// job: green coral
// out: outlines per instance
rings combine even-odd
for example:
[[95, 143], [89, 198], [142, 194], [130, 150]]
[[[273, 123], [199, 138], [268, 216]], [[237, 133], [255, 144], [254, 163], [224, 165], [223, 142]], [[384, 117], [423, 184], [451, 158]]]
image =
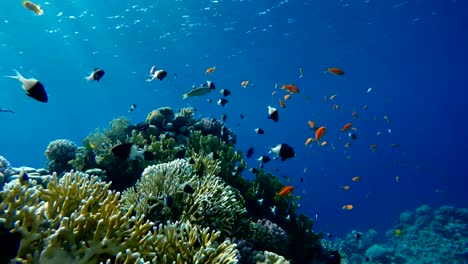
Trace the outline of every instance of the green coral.
[[290, 262], [283, 257], [272, 252], [266, 251], [262, 252], [257, 252], [255, 256], [254, 257], [254, 261], [256, 261], [256, 264], [289, 264]]

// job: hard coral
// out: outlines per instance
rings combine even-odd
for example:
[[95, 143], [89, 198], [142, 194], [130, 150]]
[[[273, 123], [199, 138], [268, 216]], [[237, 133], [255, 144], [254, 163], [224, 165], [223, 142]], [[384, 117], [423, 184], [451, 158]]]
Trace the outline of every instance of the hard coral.
[[67, 139], [58, 139], [50, 142], [45, 152], [45, 155], [49, 161], [48, 168], [50, 171], [54, 171], [58, 173], [61, 173], [69, 170], [73, 167], [69, 163], [69, 161], [73, 160], [77, 151], [77, 147], [75, 143]]
[[164, 107], [157, 109], [150, 112], [147, 116], [146, 121], [149, 125], [153, 125], [159, 128], [160, 129], [165, 129], [166, 124], [173, 121], [173, 120], [175, 116], [173, 110], [169, 107]]
[[251, 240], [254, 245], [254, 250], [266, 250], [274, 252], [278, 254], [284, 255], [287, 248], [288, 238], [287, 233], [280, 227], [276, 224], [266, 219], [263, 219], [256, 222], [251, 222], [250, 227]]

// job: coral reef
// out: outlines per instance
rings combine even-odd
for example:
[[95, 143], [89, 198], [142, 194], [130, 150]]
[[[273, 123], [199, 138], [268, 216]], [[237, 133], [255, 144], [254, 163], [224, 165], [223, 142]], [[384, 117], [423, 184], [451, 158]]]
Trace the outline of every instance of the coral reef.
[[[377, 232], [373, 230], [369, 230], [366, 234], [354, 231], [346, 236], [344, 239], [336, 239], [334, 243], [322, 241], [324, 247], [339, 249], [345, 259], [345, 263], [455, 263], [465, 263], [468, 258], [468, 230], [467, 226], [468, 220], [468, 209], [464, 208], [457, 208], [449, 206], [442, 206], [435, 210], [427, 205], [423, 205], [412, 211], [405, 211], [400, 214], [400, 222], [393, 228], [386, 232], [386, 240], [381, 240], [377, 239]], [[361, 233], [361, 237], [356, 235]]]
[[12, 188], [1, 191], [0, 220], [3, 229], [21, 236], [15, 261], [30, 263], [95, 263], [104, 262], [109, 263], [114, 260], [118, 263], [126, 261], [133, 263], [145, 262], [160, 263], [184, 262], [195, 263], [237, 263], [235, 244], [225, 241], [219, 244], [216, 241], [221, 232], [211, 231], [207, 228], [201, 229], [188, 223], [177, 223], [156, 226], [142, 217], [132, 217], [133, 208], [124, 212], [121, 206], [119, 193], [109, 190], [110, 185], [100, 181], [97, 177], [71, 171], [59, 180], [57, 174], [51, 176], [47, 188], [27, 183], [23, 184], [18, 183]]
[[[254, 181], [247, 180], [241, 175], [247, 166], [240, 151], [235, 150], [236, 135], [221, 121], [210, 118], [193, 119], [194, 108], [184, 108], [175, 113], [170, 107], [162, 107], [148, 114], [146, 121], [135, 124], [123, 117], [112, 120], [107, 129], [94, 131], [83, 140], [83, 147], [74, 148], [74, 154], [54, 164], [58, 173], [72, 168], [77, 171], [49, 175], [48, 170], [23, 167], [16, 169], [5, 179], [9, 182], [0, 194], [0, 239], [11, 239], [13, 248], [4, 254], [0, 249], [1, 260], [31, 263], [237, 263], [316, 263], [339, 259], [338, 253], [324, 250], [319, 242], [322, 237], [312, 232], [313, 221], [304, 215], [297, 215], [298, 203], [294, 195], [275, 199], [276, 193], [284, 186], [274, 175], [257, 170]], [[148, 159], [114, 156], [112, 149], [121, 143], [128, 143], [150, 155]], [[51, 154], [51, 160], [64, 157], [51, 149], [46, 152]], [[67, 144], [52, 142], [56, 146]], [[4, 176], [7, 168], [0, 171]], [[2, 165], [1, 169], [10, 166]]]
[[75, 158], [76, 150], [77, 152], [77, 147], [75, 143], [67, 139], [58, 139], [49, 143], [49, 144], [45, 152], [45, 155], [49, 161], [47, 167], [49, 171], [53, 171], [59, 173], [59, 174], [66, 171], [68, 171], [73, 167], [68, 163]]

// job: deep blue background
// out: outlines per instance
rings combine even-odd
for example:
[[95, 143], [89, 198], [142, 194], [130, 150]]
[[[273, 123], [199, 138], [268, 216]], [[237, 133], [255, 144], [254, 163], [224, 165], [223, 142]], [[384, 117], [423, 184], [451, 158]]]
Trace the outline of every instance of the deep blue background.
[[[112, 118], [125, 115], [135, 122], [143, 121], [148, 112], [162, 106], [179, 107], [194, 106], [198, 117], [228, 115], [227, 125], [238, 134], [238, 149], [245, 151], [253, 145], [256, 152], [249, 164], [256, 167], [257, 157], [279, 143], [288, 143], [295, 148], [298, 156], [285, 162], [271, 161], [265, 168], [282, 178], [289, 177], [296, 188], [294, 194], [303, 196], [302, 210], [311, 217], [320, 212], [314, 229], [339, 234], [355, 229], [377, 228], [382, 233], [396, 221], [400, 212], [423, 204], [468, 206], [466, 162], [466, 112], [467, 30], [467, 5], [464, 1], [426, 0], [394, 1], [158, 1], [97, 1], [86, 0], [67, 3], [37, 1], [44, 11], [44, 16], [38, 17], [23, 7], [19, 1], [1, 1], [0, 6], [0, 75], [12, 75], [15, 68], [26, 77], [34, 77], [45, 83], [50, 103], [42, 104], [24, 95], [19, 82], [6, 78], [0, 78], [0, 107], [13, 109], [16, 114], [0, 113], [0, 153], [16, 166], [43, 167], [46, 161], [43, 153], [50, 141], [63, 137], [78, 143], [96, 128], [106, 128]], [[216, 70], [209, 78], [220, 88], [232, 90], [228, 105], [223, 109], [215, 103], [220, 96], [217, 91], [205, 97], [182, 100], [181, 95], [206, 79], [205, 70], [216, 65]], [[329, 141], [326, 147], [304, 146], [304, 141], [314, 133], [306, 126], [309, 119], [329, 128], [323, 140]], [[288, 100], [286, 109], [279, 109], [277, 99], [286, 93], [281, 90], [272, 98], [275, 84], [296, 83], [301, 91]], [[166, 69], [170, 76], [162, 82], [145, 83], [146, 75], [153, 64]], [[345, 122], [352, 122], [357, 129], [358, 140], [348, 149], [343, 146], [349, 139], [340, 129]], [[84, 81], [94, 67], [101, 67], [107, 72], [100, 83]], [[266, 118], [268, 104], [280, 110], [280, 122], [274, 123]], [[327, 67], [341, 67], [346, 73], [343, 77], [324, 73]], [[332, 103], [323, 103], [323, 96], [338, 95]], [[354, 204], [354, 211], [342, 211], [341, 206], [348, 203]], [[262, 137], [253, 132], [257, 126], [267, 131]], [[362, 175], [361, 183], [350, 182], [351, 176]], [[251, 84], [246, 90], [240, 86], [242, 80], [249, 80]], [[298, 80], [299, 66], [304, 68], [304, 77]], [[128, 114], [130, 104], [137, 104], [137, 110]], [[369, 144], [378, 144], [377, 152], [370, 151]], [[359, 119], [350, 117], [353, 110], [359, 111]], [[351, 190], [347, 192], [341, 189], [341, 185], [351, 185]], [[332, 110], [333, 103], [340, 105], [340, 110]], [[366, 103], [370, 107], [365, 111], [360, 110]], [[387, 114], [393, 122], [382, 120]], [[399, 147], [391, 148], [390, 143], [397, 143]]]

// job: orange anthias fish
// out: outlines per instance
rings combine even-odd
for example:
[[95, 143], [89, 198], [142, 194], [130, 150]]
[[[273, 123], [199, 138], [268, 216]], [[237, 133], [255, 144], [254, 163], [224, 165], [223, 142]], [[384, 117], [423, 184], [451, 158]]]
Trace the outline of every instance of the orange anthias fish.
[[286, 94], [285, 96], [284, 94], [284, 100], [288, 100], [292, 97], [291, 96], [290, 94]]
[[285, 102], [281, 99], [279, 99], [279, 101], [280, 107], [284, 109], [286, 106]]
[[342, 189], [346, 190], [346, 191], [350, 190], [350, 186], [346, 185], [341, 187], [343, 188]]
[[297, 86], [293, 84], [286, 84], [281, 86], [281, 89], [283, 89], [287, 91], [292, 94], [300, 92], [299, 91], [299, 90]]
[[339, 131], [344, 132], [348, 130], [352, 127], [352, 123], [346, 123], [341, 129], [341, 130]]
[[353, 205], [351, 204], [346, 204], [348, 205], [343, 205], [342, 209], [344, 210], [351, 211], [353, 209]]
[[335, 67], [331, 67], [333, 68], [328, 68], [327, 71], [336, 75], [344, 75], [344, 71], [342, 69]]
[[36, 15], [40, 16], [44, 14], [43, 10], [37, 5], [29, 1], [24, 1], [23, 4], [23, 6], [27, 8], [29, 10], [35, 13]]
[[352, 181], [357, 182], [361, 180], [361, 177], [360, 176], [356, 176], [352, 178]]
[[319, 127], [316, 131], [315, 135], [315, 139], [314, 140], [318, 142], [320, 141], [320, 140], [323, 136], [325, 134], [326, 128], [325, 126], [323, 126]]
[[207, 75], [212, 73], [216, 70], [216, 66], [215, 66], [208, 68], [206, 71], [206, 73]]
[[305, 142], [304, 146], [305, 145], [309, 145], [313, 140], [313, 138], [308, 138]]
[[246, 81], [242, 81], [241, 84], [242, 87], [245, 88], [246, 88], [249, 83], [249, 82], [247, 79]]
[[314, 121], [308, 120], [308, 124], [311, 129], [315, 129], [316, 127], [316, 126]]
[[276, 195], [277, 198], [283, 197], [284, 196], [291, 195], [292, 191], [294, 190], [294, 186], [284, 186]]

